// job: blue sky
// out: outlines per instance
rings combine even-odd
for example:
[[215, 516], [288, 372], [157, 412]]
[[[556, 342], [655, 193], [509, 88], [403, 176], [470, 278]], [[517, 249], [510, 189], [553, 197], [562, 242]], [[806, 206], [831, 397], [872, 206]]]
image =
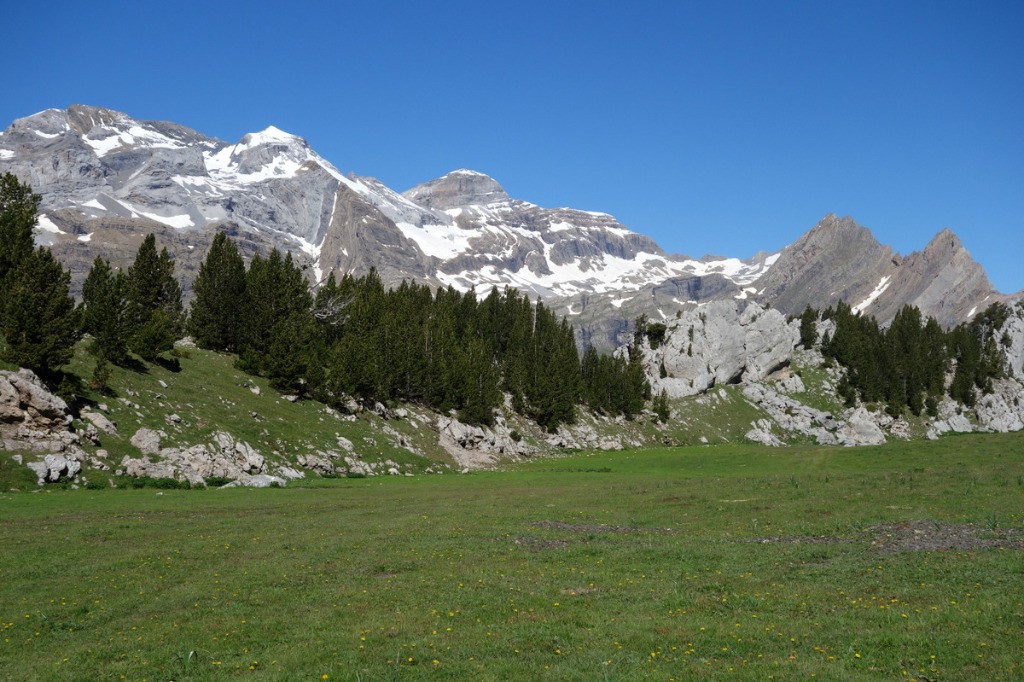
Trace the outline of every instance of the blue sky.
[[746, 257], [790, 244], [828, 212], [850, 215], [902, 254], [921, 249], [944, 226], [954, 230], [1002, 292], [1024, 289], [1024, 46], [1024, 3], [1019, 2], [619, 2], [273, 2], [98, 2], [6, 3], [0, 55], [7, 69], [0, 90], [0, 127], [42, 109], [82, 103], [119, 109], [137, 118], [171, 120], [229, 141], [272, 124], [308, 139], [313, 148], [343, 171], [373, 176], [399, 191], [462, 166], [489, 173], [513, 196], [536, 203], [610, 212], [630, 228], [653, 237], [669, 252]]

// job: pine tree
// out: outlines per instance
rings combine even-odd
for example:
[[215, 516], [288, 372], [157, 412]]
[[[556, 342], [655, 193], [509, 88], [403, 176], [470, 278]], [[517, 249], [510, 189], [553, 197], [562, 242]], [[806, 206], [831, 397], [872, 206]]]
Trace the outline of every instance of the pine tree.
[[669, 420], [671, 413], [667, 390], [663, 388], [661, 392], [652, 402], [652, 408], [657, 415], [659, 421], [665, 423]]
[[494, 411], [501, 403], [501, 393], [499, 389], [499, 376], [489, 344], [481, 338], [471, 338], [464, 351], [465, 359], [461, 390], [463, 402], [459, 412], [460, 420], [474, 424], [492, 425], [494, 421]]
[[0, 178], [0, 284], [2, 284], [9, 273], [31, 256], [34, 247], [33, 230], [41, 197], [33, 193], [29, 185], [21, 183], [15, 175], [6, 171]]
[[129, 326], [127, 292], [127, 279], [123, 273], [114, 273], [106, 260], [98, 255], [83, 284], [83, 330], [94, 337], [89, 350], [100, 359], [119, 365], [127, 364], [129, 356], [127, 339]]
[[[311, 296], [308, 284], [300, 269], [294, 265], [290, 252], [283, 257], [275, 248], [267, 259], [255, 256], [245, 277], [246, 300], [240, 325], [238, 366], [249, 372], [266, 375], [282, 390], [294, 390], [306, 386], [313, 357], [325, 357], [327, 351], [321, 341], [323, 336], [313, 317]], [[326, 373], [318, 368], [317, 373], [326, 377]]]
[[808, 305], [800, 317], [800, 344], [806, 349], [812, 349], [817, 339], [817, 313]]
[[246, 275], [244, 262], [235, 245], [224, 232], [218, 232], [205, 259], [201, 265], [193, 286], [195, 294], [188, 323], [188, 332], [200, 347], [220, 351], [235, 352], [239, 348], [243, 312], [246, 307]]
[[184, 327], [184, 315], [180, 287], [174, 277], [174, 265], [165, 247], [158, 255], [156, 249], [155, 236], [151, 234], [145, 238], [127, 275], [127, 286], [128, 314], [130, 335], [129, 348], [145, 360], [153, 362], [160, 354], [171, 350], [175, 341], [180, 338]]
[[6, 281], [3, 309], [3, 321], [0, 327], [4, 337], [3, 358], [7, 361], [32, 370], [45, 377], [53, 377], [59, 368], [71, 359], [74, 345], [81, 336], [81, 316], [69, 292], [70, 275], [53, 257], [49, 249], [40, 247], [35, 250], [13, 270], [9, 272]]

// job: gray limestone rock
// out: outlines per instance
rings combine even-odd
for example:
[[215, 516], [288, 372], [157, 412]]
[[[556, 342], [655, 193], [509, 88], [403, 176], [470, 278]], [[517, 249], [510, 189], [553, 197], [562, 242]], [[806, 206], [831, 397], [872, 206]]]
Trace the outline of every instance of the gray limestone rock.
[[664, 389], [670, 397], [681, 397], [701, 393], [716, 385], [731, 383], [759, 381], [788, 362], [799, 339], [799, 331], [794, 323], [790, 323], [777, 311], [764, 309], [755, 303], [747, 303], [723, 299], [685, 312], [669, 324], [666, 338], [656, 350], [646, 343], [643, 349], [646, 369], [654, 395]]
[[137, 448], [144, 454], [156, 454], [160, 452], [161, 436], [159, 432], [146, 428], [139, 428], [136, 432], [130, 439], [130, 443]]
[[118, 435], [117, 426], [102, 413], [91, 411], [83, 411], [81, 414], [82, 418], [88, 421], [99, 430], [112, 435]]
[[65, 401], [49, 391], [33, 372], [25, 368], [15, 372], [4, 370], [0, 372], [0, 447], [9, 450], [62, 451], [77, 444], [79, 437], [70, 430], [72, 419]]

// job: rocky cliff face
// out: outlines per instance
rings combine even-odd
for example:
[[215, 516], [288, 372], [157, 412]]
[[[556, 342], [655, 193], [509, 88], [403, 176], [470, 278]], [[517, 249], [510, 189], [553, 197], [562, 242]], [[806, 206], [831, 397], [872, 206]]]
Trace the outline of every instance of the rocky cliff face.
[[374, 266], [389, 286], [406, 279], [463, 290], [510, 286], [542, 299], [578, 326], [582, 342], [613, 348], [634, 317], [671, 320], [677, 313], [712, 300], [752, 300], [793, 315], [809, 304], [820, 308], [842, 299], [886, 322], [904, 303], [914, 303], [949, 326], [999, 296], [953, 234], [943, 230], [924, 251], [904, 258], [878, 243], [867, 229], [832, 214], [779, 254], [760, 253], [749, 259], [706, 257], [698, 260], [665, 253], [652, 239], [627, 229], [608, 214], [561, 208], [548, 209], [510, 197], [495, 179], [474, 171], [458, 170], [399, 194], [375, 179], [342, 174], [299, 137], [271, 127], [230, 144], [170, 122], [137, 120], [117, 111], [76, 105], [66, 110], [48, 110], [13, 122], [0, 136], [0, 172], [11, 171], [44, 196], [36, 240], [50, 246], [71, 269], [77, 287], [97, 253], [126, 266], [144, 235], [154, 231], [176, 258], [186, 290], [216, 230], [226, 230], [240, 243], [244, 255], [276, 247], [292, 252], [316, 283], [330, 272], [363, 274]]
[[653, 349], [648, 341], [643, 347], [648, 379], [655, 394], [665, 390], [669, 397], [682, 397], [704, 392], [717, 385], [759, 381], [789, 362], [799, 338], [798, 322], [789, 322], [777, 310], [766, 310], [756, 303], [731, 300], [721, 300], [684, 312], [669, 324], [665, 340]]
[[925, 316], [933, 316], [946, 327], [964, 322], [989, 303], [1005, 298], [995, 291], [981, 266], [972, 259], [954, 233], [944, 228], [922, 251], [903, 257], [877, 241], [868, 229], [858, 225], [850, 217], [840, 218], [831, 213], [796, 242], [783, 250], [771, 270], [755, 282], [758, 299], [788, 314], [798, 314], [808, 305], [821, 309], [845, 300], [857, 311], [872, 315], [885, 325], [906, 304], [918, 306]]

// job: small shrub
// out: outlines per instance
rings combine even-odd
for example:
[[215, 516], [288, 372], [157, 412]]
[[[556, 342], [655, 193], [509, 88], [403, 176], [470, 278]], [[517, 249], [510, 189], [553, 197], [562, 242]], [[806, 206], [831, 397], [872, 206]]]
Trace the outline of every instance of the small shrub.
[[223, 476], [211, 476], [204, 479], [205, 486], [214, 488], [223, 486], [233, 481], [233, 479]]

